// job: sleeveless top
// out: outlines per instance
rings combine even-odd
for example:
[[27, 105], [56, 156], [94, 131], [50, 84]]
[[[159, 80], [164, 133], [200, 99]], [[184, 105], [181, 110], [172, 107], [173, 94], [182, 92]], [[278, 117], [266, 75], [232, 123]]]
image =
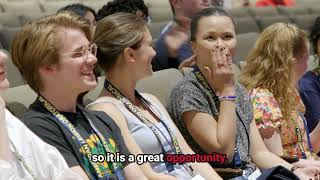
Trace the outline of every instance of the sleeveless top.
[[[138, 119], [135, 115], [130, 112], [122, 102], [112, 97], [105, 96], [99, 98], [95, 101], [90, 104], [85, 108], [90, 109], [93, 105], [101, 103], [110, 103], [117, 107], [118, 109], [126, 119], [129, 130], [134, 139], [141, 149], [144, 154], [158, 154], [163, 153], [162, 147], [166, 154], [173, 154], [174, 150], [171, 148], [170, 144], [172, 144], [172, 140], [167, 130], [164, 125], [160, 122], [156, 123], [155, 125], [157, 128], [161, 138], [161, 145], [157, 137], [151, 129], [145, 124]], [[192, 178], [182, 165], [174, 165], [174, 170], [168, 173], [164, 162], [160, 163], [150, 163], [150, 164], [154, 171], [160, 173], [164, 173], [172, 175], [180, 179], [190, 179]], [[155, 103], [154, 103], [147, 97], [142, 94], [143, 97], [148, 100], [151, 104], [152, 108], [156, 110], [155, 112], [156, 116], [160, 117], [163, 123], [172, 130], [175, 135], [176, 133], [175, 129], [171, 126], [169, 122], [170, 122], [169, 117], [165, 113], [160, 111], [161, 108]]]

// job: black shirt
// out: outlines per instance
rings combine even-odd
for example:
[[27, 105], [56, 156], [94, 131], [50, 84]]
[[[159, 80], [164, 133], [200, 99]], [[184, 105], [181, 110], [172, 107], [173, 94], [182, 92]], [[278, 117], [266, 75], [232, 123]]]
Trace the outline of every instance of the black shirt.
[[[96, 177], [94, 170], [88, 159], [82, 154], [80, 146], [73, 135], [68, 130], [37, 100], [32, 104], [31, 104], [28, 111], [23, 116], [23, 122], [36, 134], [47, 143], [57, 148], [65, 159], [69, 167], [79, 166], [91, 172], [91, 177]], [[129, 155], [129, 152], [125, 144], [119, 128], [109, 116], [103, 112], [92, 111], [88, 111], [78, 105], [76, 113], [65, 112], [61, 112], [73, 125], [89, 146], [92, 154], [97, 154], [106, 153], [99, 138], [93, 130], [86, 117], [90, 119], [92, 123], [103, 136], [107, 142], [111, 142], [112, 147], [117, 147], [120, 154]], [[105, 169], [103, 166], [108, 166], [109, 163], [98, 163], [103, 167], [99, 168]], [[124, 167], [129, 164], [126, 160], [122, 165]], [[115, 175], [111, 175], [110, 179], [117, 179]]]

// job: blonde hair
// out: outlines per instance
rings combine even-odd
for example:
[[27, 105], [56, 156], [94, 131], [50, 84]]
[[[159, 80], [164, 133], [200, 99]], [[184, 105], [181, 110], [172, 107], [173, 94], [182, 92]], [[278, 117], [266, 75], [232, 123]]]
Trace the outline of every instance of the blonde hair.
[[275, 23], [264, 30], [260, 35], [256, 42], [254, 47], [249, 54], [246, 60], [246, 65], [244, 68], [240, 77], [240, 82], [246, 87], [248, 91], [252, 91], [255, 88], [261, 88], [268, 89], [273, 94], [279, 105], [282, 113], [285, 118], [289, 118], [296, 105], [295, 99], [296, 93], [294, 77], [295, 75], [293, 58], [299, 56], [303, 51], [307, 49], [307, 41], [308, 43], [307, 35], [301, 30], [293, 24], [279, 23]]
[[20, 32], [17, 33], [13, 41], [11, 49], [11, 54], [13, 62], [32, 89], [38, 92], [43, 89], [43, 85], [38, 71], [40, 67], [46, 65], [50, 65], [59, 63], [60, 56], [59, 52], [63, 44], [58, 32], [60, 28], [71, 28], [78, 29], [82, 30], [85, 34], [89, 41], [91, 42], [92, 36], [89, 24], [80, 17], [68, 12], [58, 13], [59, 14], [47, 16], [31, 22], [25, 25]]
[[123, 52], [125, 48], [130, 47], [136, 49], [140, 47], [140, 43], [146, 30], [147, 26], [146, 22], [140, 17], [134, 14], [128, 13], [116, 13], [105, 17], [99, 21], [96, 28], [93, 40], [98, 46], [98, 50], [97, 55], [98, 63], [102, 68], [104, 70], [108, 70], [114, 66], [119, 55]]

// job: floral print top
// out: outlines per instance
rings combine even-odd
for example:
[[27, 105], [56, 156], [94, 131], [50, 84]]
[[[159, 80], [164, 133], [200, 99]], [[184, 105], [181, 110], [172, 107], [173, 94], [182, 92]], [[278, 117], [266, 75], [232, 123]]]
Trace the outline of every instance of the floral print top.
[[[315, 157], [313, 152], [311, 154], [309, 147], [306, 133], [303, 120], [300, 114], [303, 116], [305, 108], [298, 93], [294, 97], [298, 103], [296, 111], [292, 112], [290, 121], [283, 118], [279, 105], [273, 95], [269, 90], [265, 89], [255, 88], [251, 93], [251, 97], [253, 105], [254, 111], [254, 119], [256, 122], [258, 128], [263, 139], [271, 137], [274, 132], [279, 132], [281, 139], [283, 151], [283, 155], [292, 157], [297, 155], [299, 158], [303, 158], [303, 150], [308, 160], [309, 159]], [[261, 133], [261, 130], [269, 128], [269, 131], [262, 131], [265, 133]], [[299, 143], [299, 137], [302, 139], [302, 143]], [[297, 129], [297, 124], [299, 129]], [[301, 134], [300, 136], [296, 134]]]

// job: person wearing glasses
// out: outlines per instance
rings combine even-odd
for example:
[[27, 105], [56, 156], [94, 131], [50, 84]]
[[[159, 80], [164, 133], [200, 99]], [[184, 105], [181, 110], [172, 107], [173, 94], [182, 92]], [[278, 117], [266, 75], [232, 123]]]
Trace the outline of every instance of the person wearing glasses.
[[109, 154], [119, 153], [127, 156], [129, 152], [123, 140], [122, 136], [118, 127], [110, 117], [104, 113], [100, 112], [88, 112], [80, 106], [76, 104], [77, 98], [80, 93], [93, 89], [97, 84], [93, 70], [97, 61], [96, 56], [97, 45], [90, 43], [91, 37], [91, 32], [89, 24], [80, 17], [71, 15], [70, 13], [59, 13], [55, 15], [48, 16], [32, 22], [24, 26], [20, 32], [18, 32], [13, 41], [11, 54], [13, 62], [18, 68], [26, 81], [29, 85], [38, 95], [34, 103], [30, 105], [29, 109], [23, 116], [23, 122], [37, 135], [46, 142], [57, 148], [64, 158], [71, 169], [75, 171], [85, 179], [145, 179], [144, 175], [136, 164], [125, 161], [107, 161], [103, 160], [99, 161], [94, 160], [92, 155], [106, 156]]
[[[58, 180], [77, 179], [81, 180], [82, 178], [73, 171], [69, 169], [63, 157], [56, 148], [46, 143], [29, 130], [26, 126], [5, 107], [6, 105], [4, 99], [0, 95], [0, 173], [0, 180], [6, 180], [10, 179], [19, 180], [47, 179]], [[4, 52], [0, 51], [0, 92], [7, 90], [9, 87], [9, 82], [6, 76], [6, 71], [5, 64], [8, 57]]]

